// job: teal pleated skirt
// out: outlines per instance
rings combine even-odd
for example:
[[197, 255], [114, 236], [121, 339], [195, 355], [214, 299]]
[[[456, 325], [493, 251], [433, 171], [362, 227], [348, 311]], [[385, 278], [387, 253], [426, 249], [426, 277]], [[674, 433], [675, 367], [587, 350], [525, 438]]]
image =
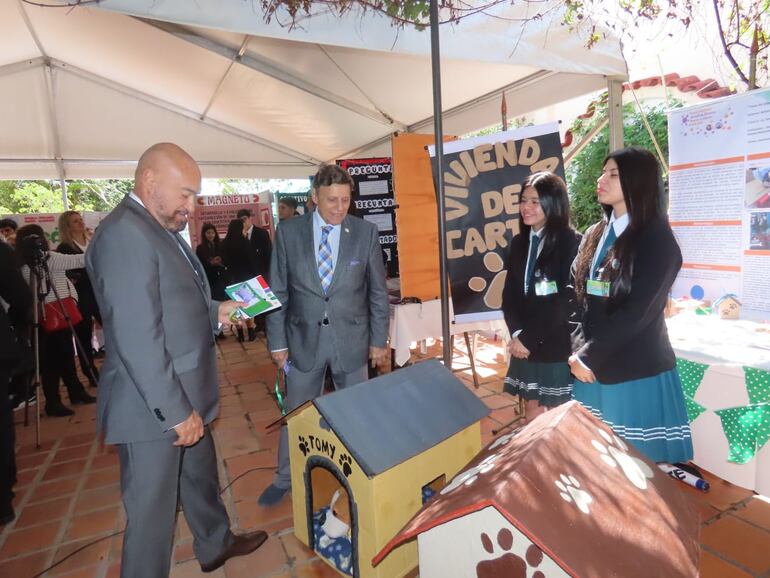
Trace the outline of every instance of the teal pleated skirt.
[[550, 363], [530, 361], [513, 357], [510, 361], [508, 372], [504, 380], [504, 391], [514, 395], [518, 395], [529, 401], [536, 400], [543, 406], [555, 407], [572, 399], [572, 383], [573, 379], [567, 362], [556, 362]]
[[595, 416], [611, 427], [618, 436], [622, 438], [651, 460], [657, 462], [686, 462], [693, 457], [693, 449], [691, 435], [680, 378], [675, 368], [655, 376], [608, 385], [599, 382], [587, 383], [575, 379], [573, 386], [573, 398], [577, 400]]

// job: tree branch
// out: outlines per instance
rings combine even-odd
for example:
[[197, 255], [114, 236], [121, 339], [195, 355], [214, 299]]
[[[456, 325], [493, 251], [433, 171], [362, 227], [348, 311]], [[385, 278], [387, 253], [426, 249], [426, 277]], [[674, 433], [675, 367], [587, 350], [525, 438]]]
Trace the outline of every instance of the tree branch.
[[726, 57], [741, 80], [748, 85], [749, 81], [730, 51], [727, 45], [724, 31], [721, 20], [721, 16], [719, 10], [718, 0], [713, 0], [713, 5], [717, 24], [719, 32], [719, 37]]

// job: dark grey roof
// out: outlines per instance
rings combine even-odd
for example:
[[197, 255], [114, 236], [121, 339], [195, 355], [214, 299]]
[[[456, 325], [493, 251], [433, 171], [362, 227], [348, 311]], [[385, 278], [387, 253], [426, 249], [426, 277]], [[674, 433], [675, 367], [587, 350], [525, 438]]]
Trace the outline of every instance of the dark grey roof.
[[434, 446], [486, 416], [490, 410], [449, 371], [438, 361], [430, 360], [407, 367], [352, 387], [317, 398], [314, 403], [326, 421], [368, 476], [374, 476]]

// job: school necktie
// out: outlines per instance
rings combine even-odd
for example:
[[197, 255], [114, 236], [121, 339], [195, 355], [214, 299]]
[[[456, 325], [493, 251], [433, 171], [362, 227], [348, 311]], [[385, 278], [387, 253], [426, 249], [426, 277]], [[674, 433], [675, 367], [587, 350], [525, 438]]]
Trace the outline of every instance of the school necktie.
[[532, 275], [534, 271], [535, 265], [537, 258], [537, 254], [540, 238], [537, 234], [530, 237], [530, 248], [525, 277], [525, 293], [527, 293], [530, 285]]
[[333, 274], [332, 255], [331, 245], [329, 241], [329, 236], [333, 227], [330, 225], [322, 226], [322, 235], [318, 251], [318, 270], [321, 283], [324, 293], [326, 294], [331, 283]]
[[605, 258], [609, 249], [613, 244], [616, 239], [616, 236], [614, 226], [609, 225], [610, 229], [607, 235], [592, 269], [591, 279], [595, 279], [597, 272]]

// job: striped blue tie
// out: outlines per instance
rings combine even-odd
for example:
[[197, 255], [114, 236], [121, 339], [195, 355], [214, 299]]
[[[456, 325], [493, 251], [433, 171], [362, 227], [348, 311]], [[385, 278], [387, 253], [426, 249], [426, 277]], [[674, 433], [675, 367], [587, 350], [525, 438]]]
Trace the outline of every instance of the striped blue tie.
[[322, 227], [322, 236], [318, 251], [318, 270], [321, 283], [324, 293], [326, 294], [331, 283], [333, 274], [332, 252], [331, 245], [329, 241], [329, 235], [333, 227], [328, 225]]

